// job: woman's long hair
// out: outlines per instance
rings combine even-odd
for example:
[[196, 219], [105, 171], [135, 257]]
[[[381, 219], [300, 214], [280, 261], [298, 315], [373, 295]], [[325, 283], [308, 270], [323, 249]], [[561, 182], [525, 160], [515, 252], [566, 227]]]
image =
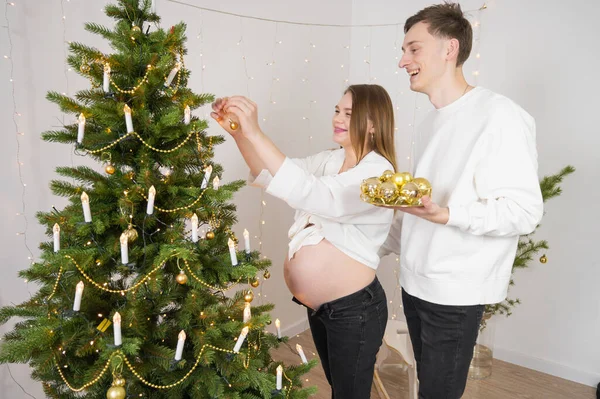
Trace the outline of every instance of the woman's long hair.
[[[347, 88], [344, 94], [349, 92], [352, 96], [352, 112], [349, 132], [352, 145], [357, 157], [357, 161], [360, 162], [368, 152], [374, 151], [387, 159], [393, 166], [396, 171], [396, 162], [394, 138], [395, 129], [393, 105], [388, 93], [383, 87], [373, 84], [362, 84], [358, 85], [352, 85]], [[374, 129], [373, 135], [367, 131], [368, 127], [368, 119], [372, 122]]]

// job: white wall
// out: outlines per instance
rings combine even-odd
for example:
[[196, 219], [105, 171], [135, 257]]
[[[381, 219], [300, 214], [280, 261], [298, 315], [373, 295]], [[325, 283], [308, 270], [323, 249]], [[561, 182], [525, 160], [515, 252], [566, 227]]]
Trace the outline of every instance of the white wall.
[[[472, 13], [473, 20], [480, 20], [480, 60], [472, 57], [465, 66], [467, 79], [512, 98], [536, 118], [540, 177], [555, 173], [568, 163], [574, 165], [578, 171], [563, 183], [564, 194], [547, 204], [545, 217], [535, 237], [549, 241], [548, 264], [532, 262], [530, 269], [517, 272], [510, 296], [520, 298], [522, 303], [509, 318], [498, 317], [496, 333], [496, 356], [502, 359], [593, 386], [600, 382], [600, 293], [598, 289], [600, 278], [600, 258], [595, 247], [600, 231], [600, 218], [594, 207], [600, 200], [600, 189], [596, 183], [600, 178], [600, 157], [597, 150], [600, 146], [598, 103], [600, 58], [598, 51], [600, 3], [581, 0], [570, 2], [533, 0], [527, 1], [504, 0], [487, 2], [488, 10]], [[427, 1], [402, 2], [379, 0], [353, 0], [353, 24], [397, 23], [433, 2]], [[395, 35], [393, 28], [373, 28], [371, 38], [376, 39], [371, 56], [378, 59], [371, 66], [372, 77], [386, 76], [384, 85], [391, 94], [399, 87], [388, 70], [390, 47]], [[421, 96], [417, 100], [418, 110], [408, 101], [401, 102], [405, 107], [397, 111], [400, 142], [408, 144], [411, 128], [407, 125], [415, 112], [417, 121], [430, 108], [427, 99]], [[368, 29], [353, 29], [353, 80], [366, 81], [369, 76], [364, 61], [364, 43], [368, 42]], [[484, 2], [467, 0], [460, 2], [464, 10], [477, 10]], [[381, 267], [380, 275], [392, 276], [393, 259], [386, 259], [387, 268]], [[399, 85], [405, 96], [407, 80], [403, 75]], [[386, 288], [389, 293], [393, 284], [388, 278]], [[477, 79], [471, 73], [476, 70], [480, 71]]]
[[[481, 59], [468, 61], [466, 71], [480, 70], [477, 83], [511, 97], [537, 118], [540, 176], [553, 173], [570, 162], [579, 170], [564, 183], [564, 194], [547, 205], [548, 213], [536, 237], [550, 240], [549, 264], [534, 264], [529, 270], [518, 272], [512, 294], [524, 301], [510, 318], [498, 320], [496, 353], [504, 359], [589, 384], [600, 381], [600, 345], [596, 342], [600, 326], [600, 298], [593, 286], [600, 278], [592, 237], [598, 237], [599, 218], [591, 206], [600, 200], [597, 185], [600, 162], [593, 152], [600, 142], [595, 129], [600, 121], [592, 108], [600, 83], [591, 73], [600, 67], [594, 39], [600, 33], [593, 17], [599, 15], [600, 7], [580, 0], [575, 3], [506, 0], [490, 3], [481, 20]], [[188, 55], [186, 62], [192, 72], [191, 87], [198, 92], [211, 92], [217, 95], [248, 94], [258, 102], [261, 117], [268, 118], [263, 127], [289, 156], [300, 156], [330, 147], [330, 113], [346, 83], [372, 82], [382, 84], [389, 92], [397, 107], [399, 167], [407, 168], [412, 128], [431, 107], [426, 98], [410, 93], [404, 73], [395, 74], [403, 35], [401, 26], [365, 28], [326, 28], [279, 24], [276, 37], [284, 43], [273, 48], [275, 24], [220, 15], [165, 0], [158, 0], [158, 11], [163, 17], [163, 29], [183, 19], [188, 25]], [[28, 243], [35, 255], [43, 233], [32, 215], [62, 201], [52, 196], [48, 188], [55, 166], [86, 162], [79, 157], [71, 157], [69, 147], [39, 141], [39, 133], [59, 125], [63, 117], [59, 110], [43, 98], [47, 90], [67, 91], [63, 60], [61, 1], [14, 0], [17, 6], [8, 8], [14, 49], [16, 103], [20, 113], [21, 146], [23, 178], [27, 185], [24, 200], [29, 220]], [[0, 282], [0, 306], [23, 301], [34, 288], [16, 278], [16, 272], [27, 267], [29, 256], [21, 237], [14, 234], [24, 229], [23, 218], [15, 215], [21, 208], [21, 188], [17, 174], [15, 129], [12, 123], [12, 98], [9, 92], [9, 62], [0, 58], [0, 114], [6, 144], [0, 148], [2, 162], [2, 218], [7, 224], [0, 237], [3, 270]], [[194, 5], [247, 15], [291, 21], [333, 24], [375, 24], [400, 22], [430, 2], [414, 2], [349, 0], [292, 2], [268, 1], [259, 2], [199, 0], [186, 0]], [[291, 302], [280, 268], [287, 248], [287, 232], [293, 214], [281, 201], [265, 196], [263, 253], [273, 260], [272, 277], [262, 288], [267, 300], [276, 304], [274, 314], [292, 334], [308, 328], [302, 309]], [[99, 10], [106, 1], [64, 0], [66, 40], [76, 40], [108, 50], [106, 44], [82, 30], [84, 21], [110, 22]], [[239, 223], [234, 230], [239, 235], [245, 226], [256, 235], [260, 224], [260, 191], [245, 187], [237, 196]], [[225, 166], [225, 180], [245, 178], [246, 169], [230, 141], [218, 148], [215, 157]], [[395, 314], [401, 317], [394, 273], [394, 258], [385, 258], [379, 272]], [[24, 397], [3, 365], [0, 369], [0, 398]], [[34, 396], [42, 397], [40, 388], [28, 379], [28, 367], [11, 366], [15, 376]], [[67, 74], [70, 92], [87, 87], [87, 82], [72, 71]], [[242, 47], [246, 56], [248, 75], [255, 78], [247, 82], [241, 57]], [[482, 4], [471, 0], [463, 2], [464, 9], [476, 9]], [[3, 54], [8, 47], [6, 29], [0, 37]], [[271, 76], [281, 79], [271, 87]], [[243, 28], [243, 46], [237, 46]], [[270, 95], [278, 104], [269, 104]], [[202, 26], [203, 39], [197, 38]], [[274, 66], [265, 65], [274, 59]]]

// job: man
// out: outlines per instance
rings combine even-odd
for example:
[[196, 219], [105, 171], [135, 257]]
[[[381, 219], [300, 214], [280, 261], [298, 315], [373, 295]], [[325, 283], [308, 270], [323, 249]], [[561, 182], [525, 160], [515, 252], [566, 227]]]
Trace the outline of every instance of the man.
[[465, 80], [462, 67], [471, 52], [472, 28], [458, 4], [446, 3], [425, 8], [406, 21], [402, 57], [399, 64], [410, 76], [410, 90], [426, 94], [435, 108], [418, 129], [415, 142], [416, 168], [413, 175], [429, 179], [433, 189], [431, 197], [423, 197], [423, 208], [397, 208], [404, 213], [402, 223], [395, 223], [388, 239], [380, 251], [380, 255], [401, 249], [401, 282], [404, 309], [417, 363], [420, 398], [460, 398], [464, 390], [484, 305], [501, 302], [506, 296], [519, 236], [533, 231], [543, 215], [543, 203], [537, 175], [537, 155], [535, 141], [535, 124], [533, 118], [511, 100], [480, 87], [472, 87]]

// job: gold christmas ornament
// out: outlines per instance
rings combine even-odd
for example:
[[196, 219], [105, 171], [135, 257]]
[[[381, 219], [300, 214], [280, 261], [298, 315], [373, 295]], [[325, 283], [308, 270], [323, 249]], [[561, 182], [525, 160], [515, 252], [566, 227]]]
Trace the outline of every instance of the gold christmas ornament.
[[383, 172], [383, 173], [379, 178], [380, 181], [383, 182], [389, 181], [394, 175], [394, 172], [390, 170], [387, 170]]
[[254, 298], [254, 295], [252, 291], [250, 290], [248, 290], [244, 296], [244, 301], [248, 303], [252, 302]]
[[270, 320], [266, 321], [267, 326], [268, 325], [271, 325], [273, 323], [271, 322], [273, 321]]
[[427, 179], [420, 177], [418, 178], [413, 179], [412, 183], [416, 184], [418, 188], [420, 195], [423, 196], [428, 195], [426, 196], [431, 196], [432, 189], [430, 183]]
[[234, 121], [231, 121], [230, 119], [230, 128], [233, 130], [237, 130], [239, 128], [239, 124]]
[[177, 275], [176, 279], [177, 283], [178, 283], [182, 285], [187, 283], [188, 282], [188, 278], [184, 271], [182, 269], [178, 275]]
[[411, 205], [416, 204], [421, 196], [419, 191], [419, 187], [413, 182], [407, 182], [400, 190], [399, 196], [407, 203]]
[[255, 279], [251, 281], [250, 285], [255, 288], [259, 286], [259, 280], [255, 278]]
[[395, 200], [398, 196], [399, 192], [397, 187], [394, 183], [387, 181], [380, 183], [378, 190], [378, 197], [382, 199], [385, 203], [390, 203]]
[[265, 271], [263, 275], [265, 279], [269, 279], [270, 277], [271, 276], [269, 271]]
[[112, 386], [107, 392], [107, 396], [106, 394], [107, 399], [125, 399], [126, 397], [126, 392], [123, 386]]
[[548, 260], [545, 254], [540, 257], [539, 261], [543, 264], [547, 263]]
[[214, 232], [210, 231], [206, 233], [206, 237], [209, 241], [210, 240], [214, 239], [215, 235]]
[[227, 118], [229, 122], [229, 127], [230, 125], [231, 130], [237, 130], [239, 127], [239, 122], [236, 116], [234, 115], [229, 113], [228, 115], [227, 113]]
[[399, 173], [394, 173], [394, 174], [390, 180], [400, 189], [404, 184], [410, 181], [409, 176], [410, 178], [410, 174], [407, 172], [397, 172]]
[[138, 232], [134, 229], [132, 225], [130, 224], [128, 227], [128, 229], [124, 231], [125, 236], [128, 238], [128, 242], [131, 243], [135, 242], [137, 240], [138, 236]]
[[375, 197], [377, 194], [377, 190], [380, 184], [380, 180], [375, 177], [374, 177], [363, 180], [361, 185], [361, 189], [362, 193], [372, 197]]
[[89, 73], [90, 69], [90, 65], [87, 63], [85, 62], [80, 65], [80, 71], [85, 74]]
[[134, 31], [136, 33], [140, 32], [141, 30], [139, 26], [135, 25], [132, 26], [132, 31]]
[[112, 386], [123, 387], [125, 386], [126, 382], [126, 381], [124, 378], [120, 377], [116, 377], [113, 381]]
[[115, 173], [115, 168], [112, 164], [108, 164], [107, 166], [106, 164], [105, 171], [106, 173], [111, 175]]

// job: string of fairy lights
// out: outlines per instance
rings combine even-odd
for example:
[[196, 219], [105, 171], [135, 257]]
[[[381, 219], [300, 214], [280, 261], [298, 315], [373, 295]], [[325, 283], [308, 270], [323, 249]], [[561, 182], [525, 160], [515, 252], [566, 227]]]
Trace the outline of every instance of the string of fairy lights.
[[[284, 43], [278, 39], [278, 27], [282, 24], [289, 24], [306, 26], [310, 30], [315, 26], [337, 28], [369, 27], [369, 44], [365, 46], [366, 53], [365, 62], [368, 66], [368, 82], [373, 82], [378, 78], [371, 76], [371, 52], [372, 28], [391, 26], [396, 26], [396, 35], [394, 43], [394, 50], [398, 59], [399, 46], [397, 45], [398, 35], [401, 24], [345, 25], [300, 23], [289, 21], [268, 19], [236, 14], [205, 8], [174, 0], [166, 0], [170, 2], [183, 4], [200, 10], [201, 26], [198, 36], [201, 50], [204, 43], [204, 33], [202, 29], [202, 22], [203, 12], [231, 15], [239, 17], [241, 36], [238, 45], [242, 54], [243, 68], [246, 79], [246, 92], [250, 98], [250, 88], [249, 81], [254, 79], [248, 72], [248, 62], [244, 44], [244, 19], [260, 20], [274, 24], [274, 36], [271, 61], [266, 65], [271, 68], [271, 80], [269, 98], [271, 111], [276, 103], [273, 96], [275, 84], [281, 80], [275, 72], [277, 48]], [[14, 48], [11, 35], [11, 28], [9, 16], [9, 8], [16, 6], [15, 2], [6, 1], [5, 6], [6, 29], [9, 45], [4, 59], [9, 61], [12, 103], [13, 108], [12, 121], [14, 126], [17, 145], [16, 149], [17, 171], [21, 189], [21, 202], [20, 211], [16, 214], [24, 219], [24, 230], [17, 232], [17, 236], [23, 236], [25, 246], [29, 254], [28, 261], [33, 264], [33, 254], [27, 243], [27, 233], [28, 223], [25, 198], [27, 185], [24, 180], [23, 175], [22, 149], [23, 145], [22, 138], [25, 134], [20, 127], [20, 119], [23, 115], [18, 110], [15, 92], [13, 53]], [[480, 56], [482, 11], [488, 8], [485, 4], [477, 10], [477, 18], [472, 24], [474, 32], [474, 53], [477, 65], [473, 73], [474, 84], [478, 83]], [[68, 73], [71, 69], [66, 62], [66, 47], [68, 43], [66, 39], [66, 16], [64, 0], [60, 0], [60, 4], [62, 16], [62, 33], [65, 64], [64, 71], [66, 90], [63, 94], [68, 95], [70, 91]], [[265, 192], [261, 189], [258, 235], [259, 249], [261, 253], [263, 248], [264, 216], [267, 204], [264, 197]], [[415, 95], [412, 123], [408, 124], [412, 131], [411, 147], [408, 158], [410, 165], [409, 169], [413, 171], [413, 148], [415, 136], [415, 123], [419, 109], [417, 96]], [[305, 60], [305, 76], [302, 81], [308, 89], [312, 51], [317, 46], [311, 40], [312, 30], [308, 35], [308, 54]], [[313, 106], [317, 101], [309, 97], [308, 114], [301, 117], [307, 125], [309, 148], [312, 152], [312, 136], [310, 125]], [[394, 309], [392, 313], [392, 318], [397, 318], [397, 310], [401, 305], [397, 299], [399, 288], [398, 283], [389, 306]], [[201, 88], [204, 88], [204, 74], [206, 66], [204, 62], [204, 53], [200, 51], [201, 69]], [[350, 74], [350, 69], [347, 64], [341, 64], [340, 69], [347, 71], [346, 77], [343, 81], [343, 88], [347, 85]], [[404, 94], [400, 88], [398, 71], [395, 72], [398, 90], [396, 94], [397, 104], [399, 96]], [[262, 283], [258, 295], [262, 305], [262, 298], [267, 297], [262, 293]], [[350, 46], [346, 45], [347, 58], [350, 63]], [[399, 264], [399, 258], [397, 257], [398, 266], [394, 272], [398, 278]], [[155, 0], [152, 1], [152, 8], [156, 10]], [[267, 123], [268, 116], [262, 120]], [[395, 302], [397, 308], [393, 308]]]

